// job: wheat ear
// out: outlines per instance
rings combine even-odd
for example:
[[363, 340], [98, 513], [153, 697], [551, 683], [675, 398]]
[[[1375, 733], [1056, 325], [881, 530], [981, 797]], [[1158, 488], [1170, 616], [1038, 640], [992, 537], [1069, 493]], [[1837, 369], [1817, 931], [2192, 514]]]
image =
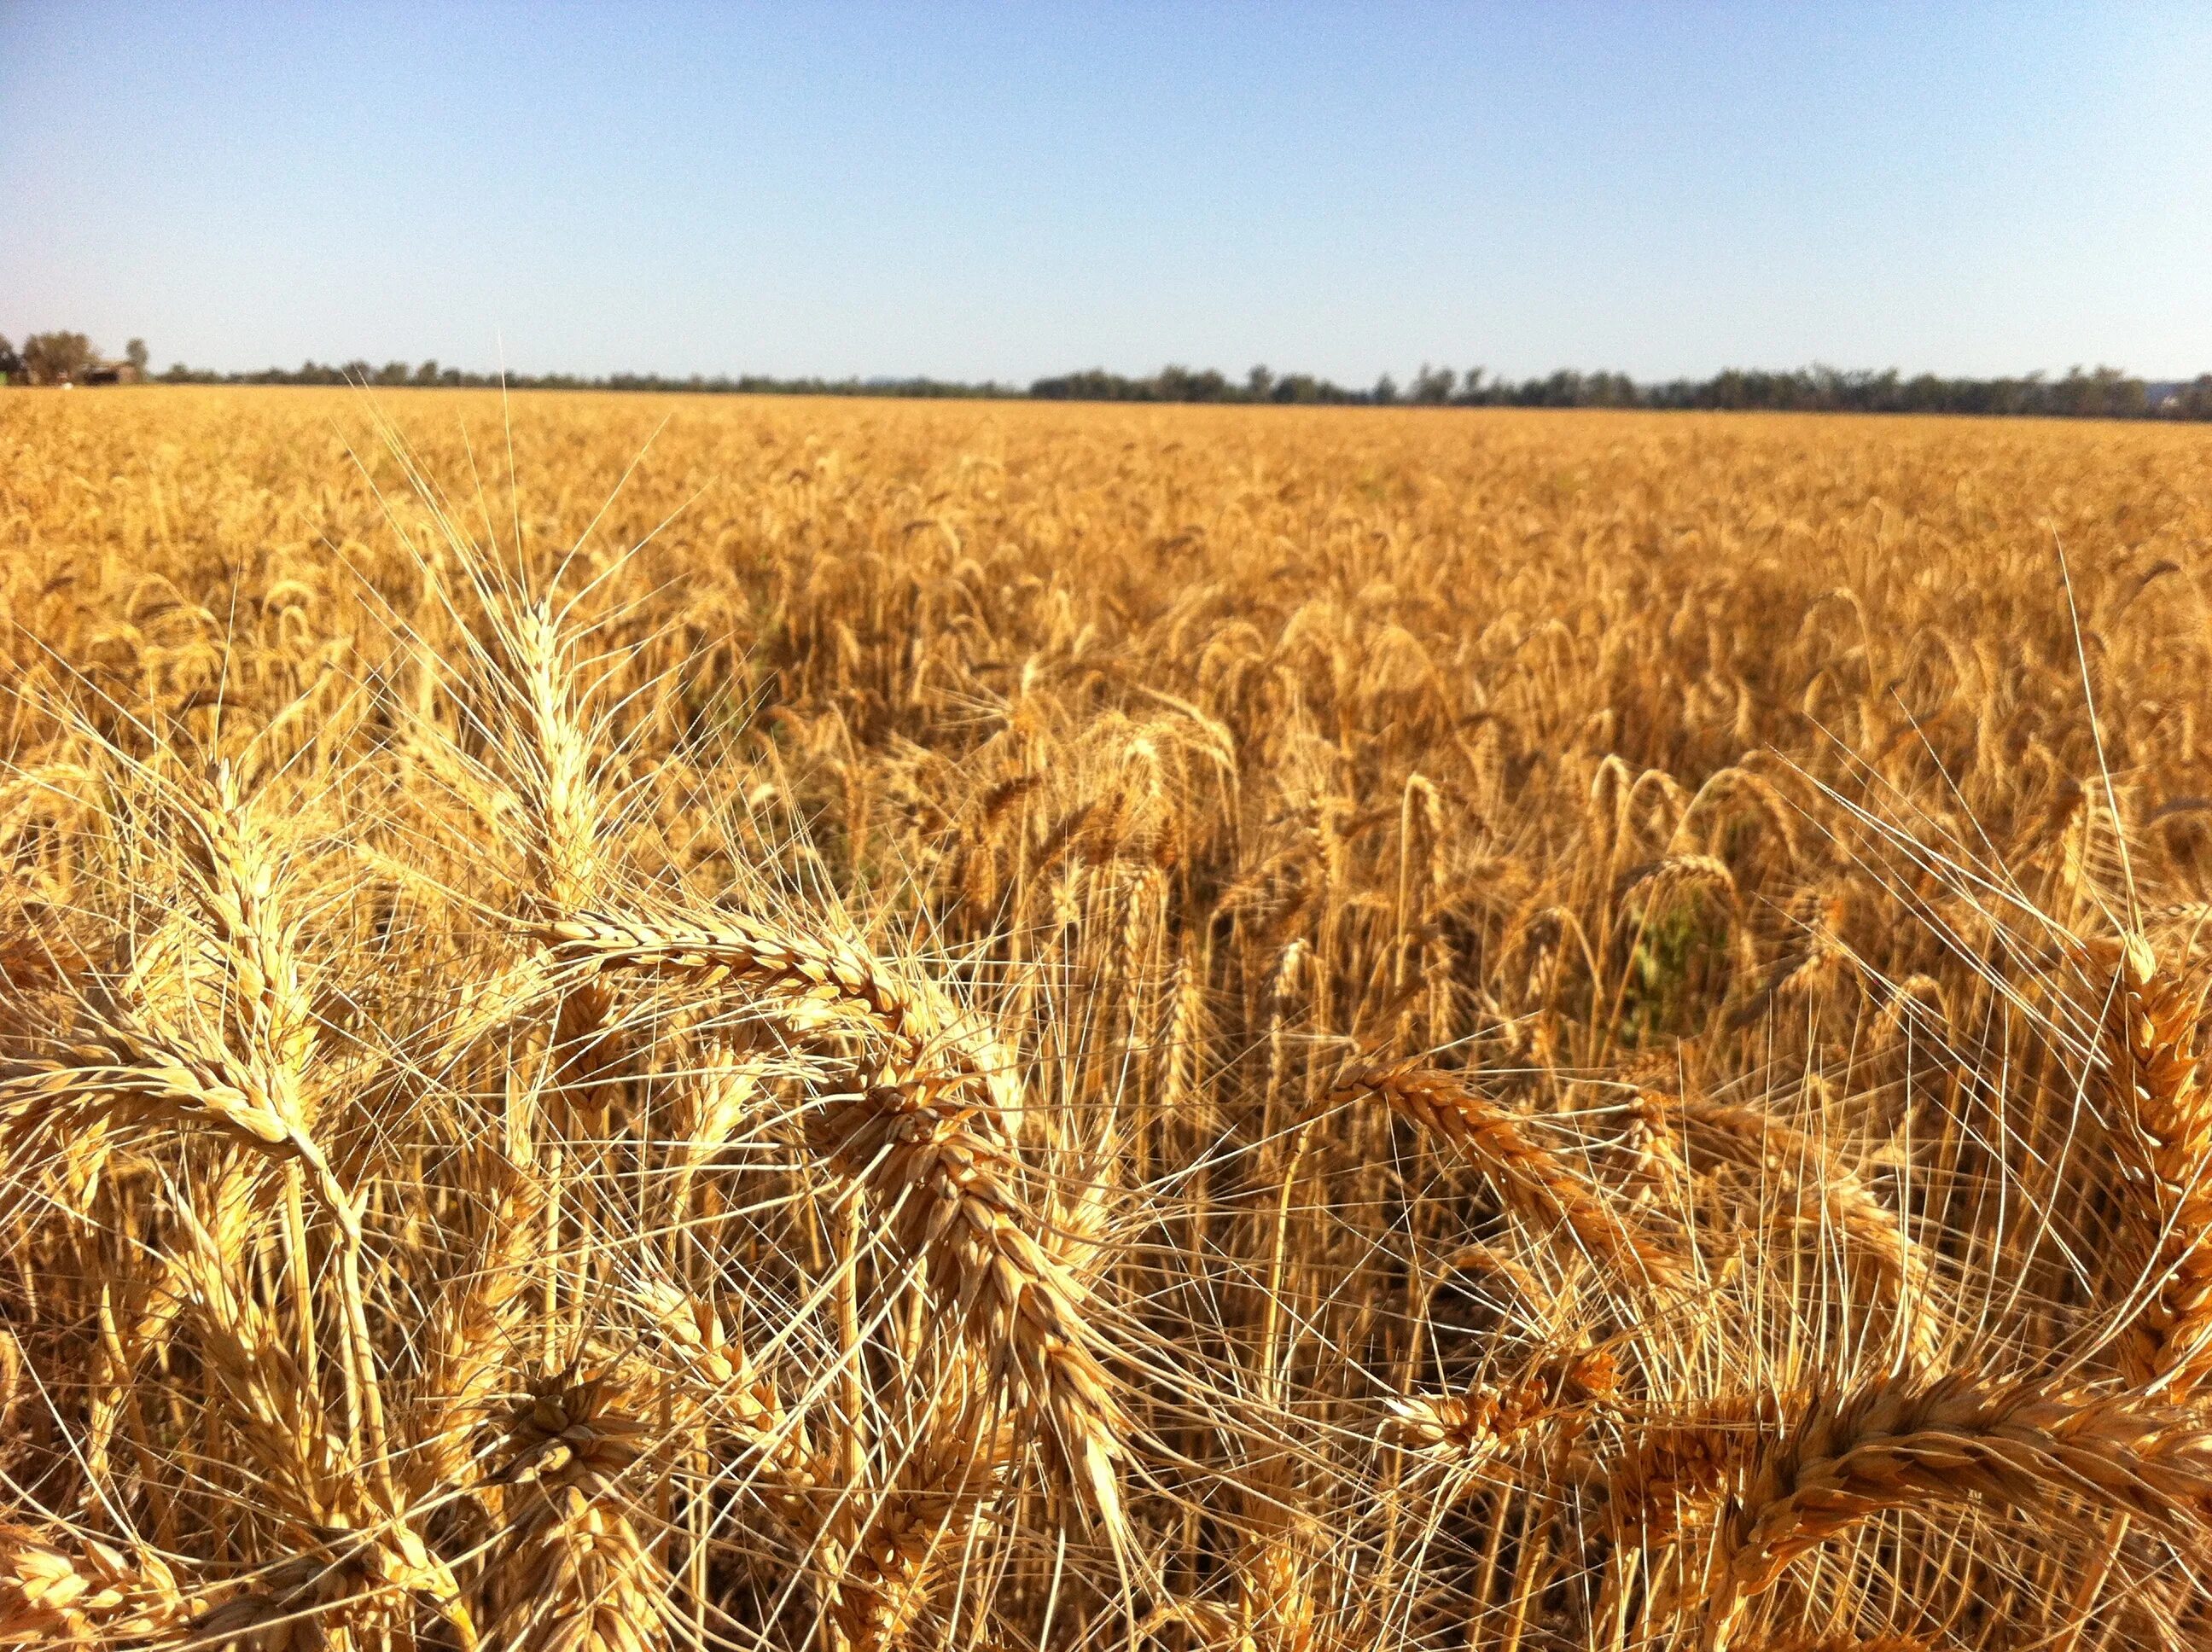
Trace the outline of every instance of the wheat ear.
[[145, 1639], [170, 1640], [186, 1619], [186, 1607], [174, 1576], [157, 1555], [145, 1551], [131, 1558], [106, 1543], [12, 1525], [0, 1525], [0, 1647], [98, 1647]]
[[921, 1260], [933, 1292], [955, 1309], [996, 1375], [1012, 1382], [1019, 1400], [1041, 1410], [1051, 1424], [1046, 1436], [1118, 1540], [1125, 1535], [1115, 1466], [1123, 1454], [1127, 1423], [1092, 1346], [1097, 1337], [1082, 1310], [1088, 1289], [1028, 1230], [1031, 1219], [1012, 1191], [1020, 1165], [1010, 1141], [950, 1096], [927, 1084], [871, 1087], [823, 1113], [813, 1133], [817, 1145], [838, 1170], [867, 1187], [872, 1200], [889, 1213], [891, 1236], [905, 1254]]
[[1362, 1067], [1338, 1078], [1326, 1102], [1330, 1107], [1353, 1105], [1374, 1097], [1432, 1133], [1457, 1145], [1496, 1187], [1502, 1200], [1523, 1219], [1629, 1282], [1670, 1285], [1684, 1277], [1682, 1261], [1657, 1240], [1632, 1226], [1563, 1162], [1560, 1154], [1540, 1143], [1522, 1114], [1480, 1094], [1453, 1075], [1417, 1064]]
[[635, 970], [680, 976], [702, 986], [732, 981], [794, 998], [842, 1002], [858, 1007], [896, 1049], [902, 1067], [970, 1084], [1005, 1118], [1021, 1108], [1021, 1087], [1014, 1062], [991, 1029], [933, 984], [894, 974], [866, 950], [839, 935], [825, 936], [741, 914], [720, 915], [713, 923], [663, 925], [588, 909], [534, 928], [560, 961], [597, 969]]
[[1743, 1498], [1725, 1527], [1706, 1623], [1706, 1645], [1723, 1645], [1745, 1604], [1771, 1587], [1795, 1559], [1881, 1511], [1959, 1504], [1975, 1497], [2005, 1508], [2065, 1514], [2089, 1506], [2128, 1514], [2172, 1533], [2202, 1533], [2212, 1511], [2212, 1437], [2193, 1415], [2130, 1397], [2080, 1397], [2035, 1383], [2001, 1383], [1950, 1375], [1930, 1379], [1887, 1377], [1810, 1401], [1787, 1434], [1757, 1453]]
[[488, 1560], [481, 1588], [486, 1607], [483, 1647], [490, 1652], [643, 1652], [667, 1643], [666, 1600], [671, 1582], [665, 1566], [630, 1517], [634, 1496], [623, 1482], [653, 1448], [652, 1435], [639, 1416], [607, 1384], [593, 1382], [544, 1384], [506, 1419], [500, 1443], [511, 1501], [506, 1527]]
[[2114, 945], [2093, 950], [2092, 957], [2111, 970], [2111, 988], [2102, 1018], [2102, 1085], [2123, 1139], [2124, 1171], [2143, 1197], [2133, 1223], [2140, 1277], [2148, 1294], [2138, 1312], [2119, 1333], [2117, 1352], [2123, 1374], [2132, 1382], [2186, 1398], [2212, 1368], [2212, 1096], [2197, 1048], [2203, 994], [2161, 966], [2141, 936], [2130, 936]]
[[708, 984], [728, 979], [804, 1000], [842, 1002], [860, 1010], [892, 1049], [891, 1083], [856, 1085], [812, 1115], [809, 1138], [840, 1173], [864, 1186], [902, 1250], [921, 1263], [932, 1292], [951, 1307], [996, 1370], [1050, 1419], [1048, 1438], [1117, 1538], [1124, 1530], [1115, 1465], [1123, 1454], [1126, 1421], [1093, 1348], [1097, 1336], [1081, 1309], [1085, 1291], [1029, 1230], [1036, 1222], [1015, 1192], [1024, 1173], [1012, 1134], [1023, 1097], [1013, 1060], [992, 1032], [934, 987], [902, 978], [855, 944], [738, 916], [708, 926], [663, 927], [592, 914], [544, 926], [539, 932], [563, 960], [598, 969], [645, 969]]
[[1925, 1254], [1905, 1235], [1897, 1215], [1847, 1166], [1807, 1135], [1760, 1109], [1718, 1102], [1700, 1097], [1686, 1097], [1674, 1103], [1686, 1124], [1716, 1156], [1771, 1179], [1784, 1194], [1802, 1196], [1844, 1242], [1846, 1259], [1863, 1258], [1892, 1297], [1892, 1304], [1905, 1322], [1908, 1347], [1916, 1362], [1924, 1365], [1933, 1357], [1941, 1339]]
[[194, 1048], [156, 1032], [111, 1005], [100, 1016], [94, 1039], [71, 1050], [72, 1060], [44, 1059], [14, 1064], [0, 1078], [0, 1105], [16, 1112], [19, 1125], [33, 1121], [54, 1107], [101, 1100], [143, 1114], [167, 1114], [212, 1126], [227, 1137], [264, 1158], [299, 1163], [350, 1244], [361, 1238], [358, 1212], [302, 1119], [296, 1096], [281, 1074], [256, 1071], [217, 1047]]

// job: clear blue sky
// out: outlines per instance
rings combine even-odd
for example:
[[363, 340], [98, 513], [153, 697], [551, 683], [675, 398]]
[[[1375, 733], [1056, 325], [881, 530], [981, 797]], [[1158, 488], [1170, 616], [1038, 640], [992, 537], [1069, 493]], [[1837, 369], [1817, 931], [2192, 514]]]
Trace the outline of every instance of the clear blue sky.
[[1504, 5], [686, 6], [103, 5], [0, 0], [0, 333], [75, 326], [112, 351], [143, 334], [156, 361], [233, 368], [361, 356], [538, 370], [902, 374], [1018, 380], [1082, 365], [1304, 367], [1359, 385], [1428, 360], [1522, 375], [1573, 365], [1652, 377], [1810, 362], [1986, 374], [2107, 361], [2157, 376], [2212, 369], [2212, 6]]

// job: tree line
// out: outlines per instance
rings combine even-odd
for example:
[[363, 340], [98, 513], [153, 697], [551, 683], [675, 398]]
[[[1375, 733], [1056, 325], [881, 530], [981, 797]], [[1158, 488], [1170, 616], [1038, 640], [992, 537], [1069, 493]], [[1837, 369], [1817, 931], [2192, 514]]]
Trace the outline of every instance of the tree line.
[[1345, 386], [1319, 375], [1254, 367], [1239, 380], [1216, 370], [1169, 365], [1151, 376], [1133, 377], [1094, 368], [1039, 379], [1026, 386], [912, 377], [846, 378], [619, 374], [606, 375], [487, 374], [426, 361], [303, 363], [299, 368], [220, 373], [175, 363], [152, 380], [144, 341], [132, 339], [122, 361], [107, 361], [81, 332], [31, 334], [19, 352], [0, 337], [0, 381], [50, 385], [143, 380], [173, 384], [300, 385], [565, 390], [1173, 403], [1949, 413], [1996, 416], [2212, 420], [2212, 373], [2189, 380], [2154, 382], [2110, 367], [1991, 379], [1844, 370], [1821, 366], [1781, 371], [1727, 369], [1707, 379], [1639, 382], [1621, 373], [1565, 371], [1520, 380], [1425, 364], [1401, 386], [1389, 373], [1365, 388]]
[[1783, 371], [1727, 369], [1708, 379], [1640, 383], [1620, 373], [1564, 370], [1526, 380], [1490, 377], [1481, 367], [1460, 372], [1425, 364], [1402, 388], [1388, 373], [1364, 391], [1301, 373], [1278, 376], [1262, 365], [1236, 382], [1218, 372], [1171, 366], [1150, 378], [1128, 378], [1097, 368], [1035, 381], [1029, 394], [1042, 399], [1345, 404], [1942, 413], [2028, 416], [2212, 419], [2212, 373], [2191, 380], [2155, 383], [2112, 367], [2073, 368], [2059, 378], [2036, 373], [2013, 378], [1984, 379], [1838, 369], [1823, 366]]
[[296, 369], [276, 367], [223, 374], [175, 363], [152, 381], [162, 383], [442, 388], [488, 388], [915, 398], [1015, 398], [1026, 394], [1019, 386], [893, 377], [828, 379], [819, 377], [780, 378], [760, 374], [670, 376], [655, 374], [623, 373], [595, 377], [563, 374], [483, 373], [442, 365], [434, 358], [415, 365], [395, 361], [379, 367], [361, 359], [335, 365], [307, 361]]

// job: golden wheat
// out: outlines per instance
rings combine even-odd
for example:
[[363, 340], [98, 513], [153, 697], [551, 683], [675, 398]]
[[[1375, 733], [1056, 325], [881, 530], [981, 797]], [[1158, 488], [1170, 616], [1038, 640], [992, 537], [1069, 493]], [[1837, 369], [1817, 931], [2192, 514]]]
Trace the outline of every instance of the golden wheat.
[[0, 398], [0, 1645], [1056, 1652], [1139, 1638], [1171, 1652], [2091, 1647], [2212, 1643], [2202, 915], [2212, 906], [2212, 634], [2203, 626], [2212, 445], [2189, 428], [1506, 411], [1161, 408], [173, 390]]

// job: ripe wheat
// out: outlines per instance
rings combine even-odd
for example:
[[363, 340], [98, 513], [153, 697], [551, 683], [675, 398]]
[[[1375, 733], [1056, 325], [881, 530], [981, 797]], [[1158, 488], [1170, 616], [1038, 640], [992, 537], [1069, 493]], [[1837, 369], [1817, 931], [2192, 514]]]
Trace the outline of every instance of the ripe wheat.
[[1115, 1644], [1263, 1652], [2088, 1648], [2212, 1644], [2212, 1288], [2203, 917], [2212, 906], [2212, 645], [2197, 603], [2212, 530], [2212, 448], [2191, 428], [1764, 417], [410, 395], [147, 390], [0, 398], [0, 1646], [448, 1652], [1052, 1652]]

